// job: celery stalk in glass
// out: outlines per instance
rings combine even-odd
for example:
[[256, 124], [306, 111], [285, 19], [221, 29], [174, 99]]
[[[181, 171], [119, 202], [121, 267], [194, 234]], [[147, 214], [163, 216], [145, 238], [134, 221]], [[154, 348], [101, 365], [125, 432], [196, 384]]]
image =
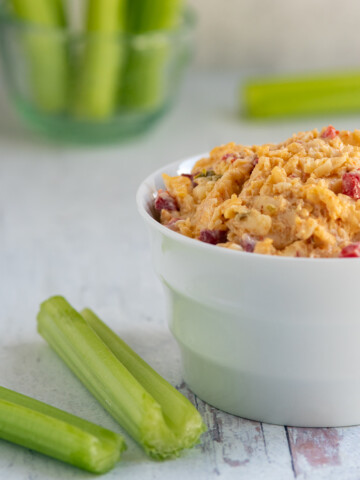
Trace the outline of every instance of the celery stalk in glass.
[[94, 473], [104, 473], [112, 468], [119, 459], [122, 451], [126, 448], [124, 441], [121, 436], [99, 426], [39, 401], [0, 386], [0, 438], [34, 450], [57, 459]]
[[111, 116], [115, 112], [117, 95], [118, 91], [123, 60], [123, 48], [119, 39], [116, 35], [124, 31], [126, 0], [88, 0], [87, 20], [85, 42], [84, 49], [82, 53], [83, 57], [79, 59], [73, 110], [77, 117], [87, 120], [102, 120]]
[[241, 92], [244, 96], [246, 114], [250, 117], [257, 118], [276, 117], [294, 115], [341, 113], [360, 111], [360, 72], [354, 70], [353, 72], [335, 73], [312, 75], [290, 76], [280, 76], [248, 80]]
[[[182, 449], [192, 447], [198, 440], [205, 428], [200, 415], [190, 402], [154, 372], [118, 338], [88, 310], [84, 311], [84, 318], [61, 297], [53, 297], [42, 303], [38, 317], [38, 331], [88, 389], [120, 424], [153, 458], [162, 459], [178, 455]], [[122, 346], [122, 353], [118, 351], [118, 346]]]
[[65, 110], [68, 102], [68, 92], [69, 70], [67, 49], [62, 30], [66, 23], [62, 0], [10, 0], [15, 16], [21, 20], [29, 24], [29, 28], [23, 31], [21, 40], [23, 41], [29, 68], [29, 82], [34, 102], [39, 110], [49, 113], [59, 113]]
[[161, 106], [166, 95], [166, 71], [171, 53], [171, 46], [166, 34], [153, 35], [149, 38], [140, 35], [159, 30], [171, 30], [177, 27], [183, 14], [184, 0], [135, 0], [129, 2], [127, 18], [127, 32], [135, 36], [131, 37], [127, 62], [125, 68], [120, 101], [125, 108], [147, 110], [152, 110]]

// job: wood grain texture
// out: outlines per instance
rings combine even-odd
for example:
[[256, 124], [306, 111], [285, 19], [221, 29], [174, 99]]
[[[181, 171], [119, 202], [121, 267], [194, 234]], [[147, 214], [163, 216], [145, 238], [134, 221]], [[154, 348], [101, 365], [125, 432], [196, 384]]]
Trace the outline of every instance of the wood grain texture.
[[306, 470], [306, 466], [317, 469], [327, 466], [337, 466], [341, 464], [340, 453], [340, 449], [341, 435], [337, 429], [333, 429], [321, 428], [317, 429], [305, 428], [288, 428], [291, 451], [296, 475], [302, 474]]
[[288, 427], [287, 432], [292, 459], [294, 472], [296, 478], [302, 478], [333, 479], [331, 478], [352, 479], [359, 478], [359, 468], [358, 464], [360, 456], [357, 450], [357, 444], [359, 441], [360, 431], [360, 427], [332, 428], [298, 428]]
[[200, 448], [203, 456], [203, 462], [207, 467], [209, 475], [214, 476], [226, 477], [230, 475], [235, 477], [239, 476], [246, 479], [259, 478], [266, 473], [269, 478], [285, 479], [293, 478], [293, 474], [286, 435], [283, 427], [267, 425], [237, 417], [220, 411], [204, 402], [187, 389], [186, 385], [182, 382], [178, 387], [197, 407], [208, 427], [208, 432], [204, 434]]

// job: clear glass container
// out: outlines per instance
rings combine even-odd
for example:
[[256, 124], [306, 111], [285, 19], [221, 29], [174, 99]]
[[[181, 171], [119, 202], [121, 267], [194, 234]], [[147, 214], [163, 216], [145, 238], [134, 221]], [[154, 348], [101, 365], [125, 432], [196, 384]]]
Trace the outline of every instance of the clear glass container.
[[184, 13], [181, 24], [175, 30], [160, 30], [139, 34], [118, 34], [78, 33], [66, 29], [38, 26], [16, 19], [9, 10], [5, 0], [0, 0], [0, 47], [8, 91], [18, 112], [30, 127], [58, 140], [85, 143], [97, 143], [127, 139], [146, 130], [169, 109], [175, 98], [185, 68], [191, 56], [193, 43], [194, 15], [188, 8]]

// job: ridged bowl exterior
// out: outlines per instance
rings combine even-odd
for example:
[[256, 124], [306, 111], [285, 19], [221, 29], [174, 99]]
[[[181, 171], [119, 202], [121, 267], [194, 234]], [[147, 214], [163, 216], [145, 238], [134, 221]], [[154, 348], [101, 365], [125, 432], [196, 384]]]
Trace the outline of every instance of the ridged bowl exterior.
[[198, 157], [194, 158], [165, 167], [146, 179], [139, 188], [137, 198], [140, 213], [150, 227], [154, 266], [166, 289], [169, 309], [170, 328], [181, 349], [185, 379], [189, 386], [199, 397], [217, 408], [249, 419], [284, 425], [317, 427], [354, 425], [360, 423], [360, 316], [358, 312], [360, 273], [360, 259], [320, 259], [276, 257], [236, 251], [210, 245], [185, 237], [163, 226], [153, 218], [152, 201], [158, 188], [162, 187], [161, 171], [171, 175], [188, 172]]

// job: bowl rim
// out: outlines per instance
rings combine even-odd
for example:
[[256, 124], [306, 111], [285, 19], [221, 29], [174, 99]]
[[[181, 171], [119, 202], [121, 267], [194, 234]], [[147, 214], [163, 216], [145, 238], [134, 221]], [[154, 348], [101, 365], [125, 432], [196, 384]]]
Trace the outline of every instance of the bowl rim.
[[107, 33], [93, 32], [73, 31], [69, 30], [65, 27], [55, 27], [44, 25], [37, 25], [22, 19], [16, 18], [12, 13], [7, 10], [6, 0], [0, 0], [0, 23], [7, 27], [17, 28], [17, 29], [44, 35], [45, 34], [59, 36], [72, 41], [82, 41], [106, 36], [107, 40], [113, 38], [120, 42], [140, 41], [143, 39], [149, 40], [150, 39], [158, 40], [162, 37], [169, 38], [175, 38], [193, 31], [197, 22], [197, 16], [195, 11], [192, 7], [187, 5], [183, 10], [181, 23], [175, 29], [169, 29], [163, 28], [146, 32], [134, 33], [125, 32]]
[[[164, 165], [146, 177], [140, 184], [136, 193], [136, 200], [138, 211], [147, 224], [154, 228], [163, 235], [186, 246], [210, 252], [214, 255], [223, 256], [228, 256], [239, 259], [243, 258], [244, 256], [248, 259], [252, 258], [256, 261], [273, 262], [278, 262], [300, 264], [337, 264], [349, 261], [349, 258], [329, 257], [324, 258], [312, 257], [296, 257], [269, 255], [250, 252], [238, 251], [231, 249], [218, 247], [186, 236], [163, 225], [152, 216], [150, 214], [145, 207], [146, 200], [150, 200], [148, 197], [148, 185], [154, 182], [155, 178], [172, 169], [181, 168], [182, 164], [189, 163], [193, 164], [196, 161], [209, 155], [209, 152], [208, 152], [184, 158], [181, 160]], [[352, 260], [356, 260], [355, 256]]]

